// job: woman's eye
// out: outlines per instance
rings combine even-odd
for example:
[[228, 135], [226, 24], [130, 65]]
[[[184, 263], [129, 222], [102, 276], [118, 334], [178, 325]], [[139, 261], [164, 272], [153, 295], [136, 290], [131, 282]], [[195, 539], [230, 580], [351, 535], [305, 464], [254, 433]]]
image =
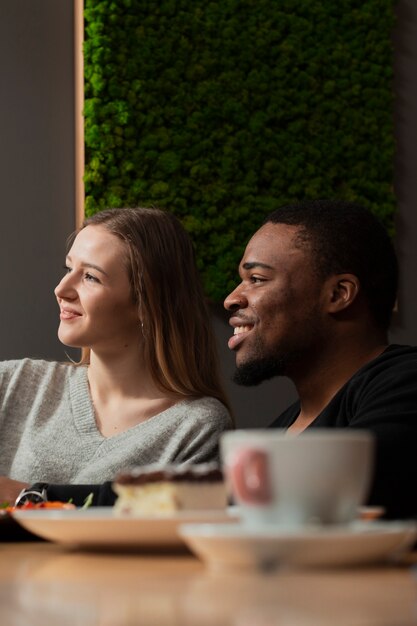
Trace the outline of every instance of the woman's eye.
[[96, 277], [91, 274], [87, 272], [86, 272], [84, 276], [85, 280], [92, 282], [96, 282], [98, 283], [100, 282]]
[[64, 264], [63, 268], [65, 272], [65, 274], [68, 274], [71, 270], [71, 268], [69, 266], [65, 265]]

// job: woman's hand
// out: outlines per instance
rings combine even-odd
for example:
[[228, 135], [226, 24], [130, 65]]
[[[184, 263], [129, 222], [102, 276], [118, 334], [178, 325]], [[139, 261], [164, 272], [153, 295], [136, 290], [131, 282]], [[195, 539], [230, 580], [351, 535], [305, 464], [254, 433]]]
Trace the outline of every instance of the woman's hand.
[[30, 484], [14, 480], [4, 476], [0, 476], [0, 503], [7, 503], [13, 506], [17, 497], [22, 490], [23, 489], [29, 486]]

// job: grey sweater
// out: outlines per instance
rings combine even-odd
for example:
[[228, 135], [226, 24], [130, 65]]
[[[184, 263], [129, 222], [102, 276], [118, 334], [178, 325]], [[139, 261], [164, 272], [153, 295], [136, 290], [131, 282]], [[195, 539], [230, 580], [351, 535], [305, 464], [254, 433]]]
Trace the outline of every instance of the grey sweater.
[[231, 426], [231, 418], [226, 408], [216, 399], [208, 397], [181, 401], [172, 407], [122, 433], [106, 438], [97, 429], [87, 378], [87, 367], [63, 363], [24, 359], [25, 360], [0, 362], [0, 475], [31, 483], [38, 481], [57, 483], [99, 483], [113, 479], [118, 472], [133, 466], [154, 463], [197, 463], [218, 460], [218, 440], [221, 433]]

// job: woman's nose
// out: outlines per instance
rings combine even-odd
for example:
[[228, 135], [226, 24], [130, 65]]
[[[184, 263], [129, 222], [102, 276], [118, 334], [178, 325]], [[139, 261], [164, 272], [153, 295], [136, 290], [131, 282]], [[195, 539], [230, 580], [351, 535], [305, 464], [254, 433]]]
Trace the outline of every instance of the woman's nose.
[[237, 287], [234, 291], [229, 294], [224, 301], [224, 308], [229, 311], [234, 311], [247, 306], [247, 300], [243, 293], [240, 291], [240, 287]]
[[55, 295], [57, 299], [73, 299], [77, 297], [77, 293], [70, 277], [70, 275], [68, 272], [61, 280], [54, 290]]

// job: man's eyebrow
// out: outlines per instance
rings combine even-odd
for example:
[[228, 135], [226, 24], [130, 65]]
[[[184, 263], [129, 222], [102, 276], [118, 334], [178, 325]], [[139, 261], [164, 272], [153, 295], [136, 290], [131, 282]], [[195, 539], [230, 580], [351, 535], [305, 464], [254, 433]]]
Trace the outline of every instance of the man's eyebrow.
[[250, 270], [256, 268], [271, 269], [271, 270], [275, 269], [271, 266], [260, 262], [245, 262], [242, 266], [242, 268], [246, 270]]
[[[108, 275], [101, 267], [89, 262], [81, 262], [81, 267], [86, 268], [91, 268], [96, 270], [101, 273], [107, 277], [108, 277]], [[67, 261], [71, 262], [71, 258], [72, 257], [68, 256], [66, 257]]]

